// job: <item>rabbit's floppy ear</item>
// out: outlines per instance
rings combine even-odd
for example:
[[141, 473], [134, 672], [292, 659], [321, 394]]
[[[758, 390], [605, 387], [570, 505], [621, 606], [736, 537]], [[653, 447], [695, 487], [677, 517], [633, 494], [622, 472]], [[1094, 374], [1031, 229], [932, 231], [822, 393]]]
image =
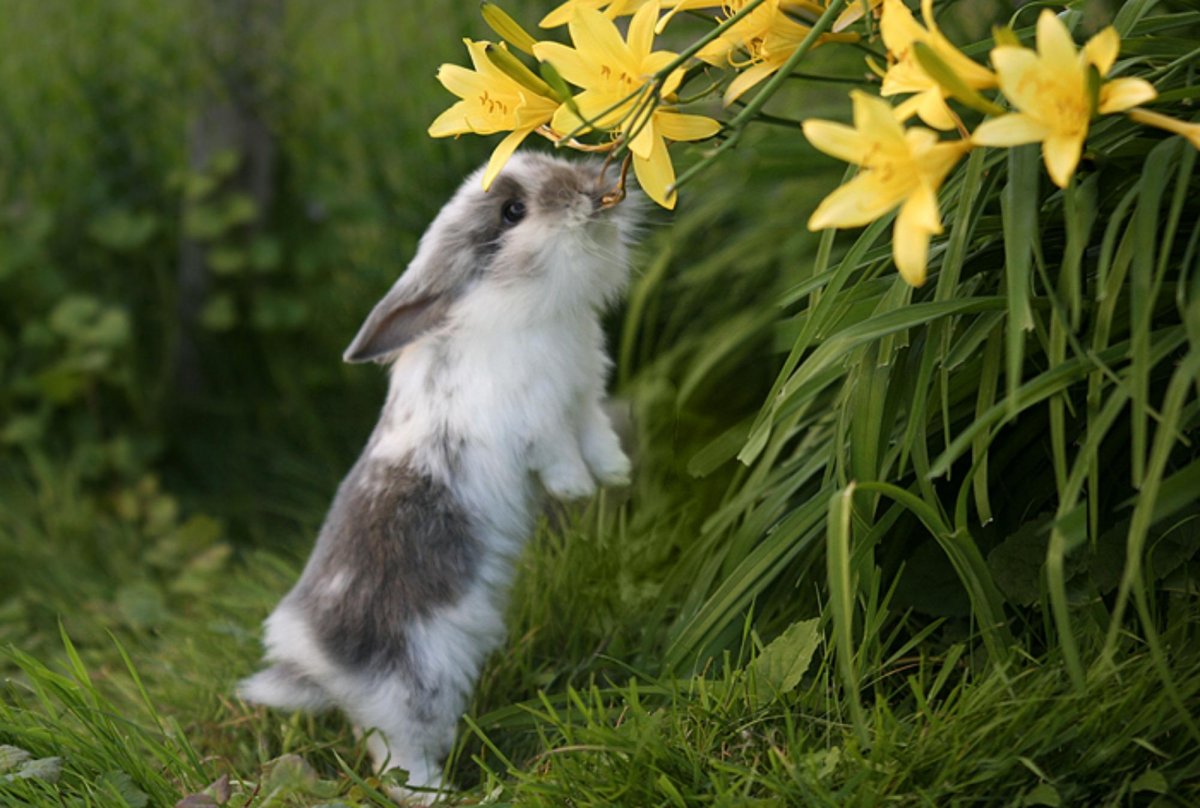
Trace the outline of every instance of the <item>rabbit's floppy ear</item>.
[[427, 331], [443, 322], [456, 296], [452, 290], [413, 289], [401, 283], [393, 287], [376, 305], [343, 355], [344, 361], [354, 363], [376, 360], [394, 352]]

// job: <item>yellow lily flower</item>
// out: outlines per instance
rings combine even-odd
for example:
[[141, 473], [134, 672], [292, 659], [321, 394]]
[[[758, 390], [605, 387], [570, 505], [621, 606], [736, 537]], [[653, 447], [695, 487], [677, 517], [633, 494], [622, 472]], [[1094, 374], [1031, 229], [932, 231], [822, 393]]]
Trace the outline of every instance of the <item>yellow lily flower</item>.
[[925, 280], [929, 236], [943, 232], [936, 194], [946, 175], [971, 147], [968, 141], [941, 142], [935, 132], [919, 127], [904, 129], [887, 102], [857, 90], [851, 92], [853, 107], [853, 126], [815, 119], [803, 122], [803, 132], [813, 146], [825, 153], [862, 167], [859, 175], [824, 198], [807, 223], [809, 229], [860, 227], [901, 206], [893, 230], [893, 259], [903, 278], [912, 286], [921, 286]]
[[511, 131], [494, 149], [483, 177], [483, 189], [487, 189], [521, 142], [533, 131], [551, 120], [559, 104], [558, 100], [541, 95], [512, 78], [493, 63], [487, 54], [488, 43], [464, 39], [474, 67], [473, 71], [457, 65], [445, 64], [438, 69], [437, 79], [452, 93], [462, 99], [438, 116], [428, 128], [430, 137], [444, 137], [472, 133], [485, 135], [503, 131]]
[[[706, 8], [724, 8], [726, 20], [744, 7], [750, 0], [663, 0], [661, 6], [673, 10], [660, 21], [657, 31], [661, 33], [666, 24], [676, 13], [687, 10], [696, 10]], [[781, 0], [780, 6], [783, 10], [805, 14], [814, 18], [819, 17], [829, 5], [829, 0]], [[831, 25], [831, 32], [839, 33], [864, 16], [863, 3], [859, 0], [851, 0]], [[884, 0], [868, 0], [869, 11], [874, 11]], [[593, 0], [579, 0], [584, 3]]]
[[[1079, 162], [1093, 112], [1088, 79], [1089, 66], [1094, 66], [1102, 80], [1111, 69], [1119, 50], [1119, 36], [1111, 26], [1098, 33], [1078, 53], [1066, 27], [1049, 9], [1042, 11], [1037, 23], [1037, 51], [1017, 46], [1001, 46], [992, 50], [991, 59], [998, 75], [1001, 90], [1017, 111], [982, 123], [971, 136], [974, 143], [987, 146], [1012, 146], [1041, 141], [1045, 166], [1052, 180], [1060, 187], [1066, 187]], [[1096, 112], [1105, 114], [1123, 111], [1156, 97], [1154, 87], [1140, 78], [1118, 78], [1101, 83]]]
[[[655, 0], [567, 0], [540, 19], [539, 26], [543, 28], [554, 28], [567, 24], [577, 8], [587, 8], [605, 11], [605, 15], [611, 19], [622, 16], [632, 15], [644, 4]], [[659, 0], [660, 7], [666, 4]]]
[[1140, 108], [1134, 108], [1127, 113], [1130, 119], [1143, 124], [1162, 129], [1183, 136], [1195, 149], [1200, 149], [1200, 123], [1182, 121], [1165, 115]]
[[[658, 12], [657, 3], [646, 3], [635, 14], [629, 26], [628, 39], [624, 41], [613, 22], [594, 9], [578, 7], [568, 24], [574, 48], [551, 42], [538, 43], [533, 50], [538, 59], [550, 62], [566, 80], [583, 89], [573, 100], [579, 116], [566, 103], [558, 107], [551, 124], [556, 131], [571, 132], [583, 127], [614, 131], [628, 142], [636, 175], [646, 195], [665, 208], [673, 208], [677, 198], [672, 186], [676, 177], [664, 140], [687, 141], [707, 138], [719, 131], [719, 123], [707, 117], [681, 114], [657, 105], [670, 99], [683, 77], [682, 67], [672, 72], [658, 89], [656, 98], [647, 99], [644, 91], [654, 75], [678, 57], [670, 51], [651, 51]], [[650, 100], [657, 106], [643, 107]]]
[[927, 74], [918, 61], [913, 46], [916, 42], [925, 44], [970, 88], [977, 90], [996, 86], [996, 76], [963, 54], [938, 29], [932, 13], [932, 0], [922, 0], [922, 14], [927, 27], [921, 27], [901, 0], [884, 0], [880, 29], [884, 43], [894, 60], [885, 73], [880, 94], [885, 97], [899, 94], [916, 93], [913, 97], [897, 106], [896, 113], [901, 120], [906, 120], [916, 113], [926, 125], [942, 130], [955, 129], [956, 119], [945, 102], [949, 94], [933, 77]]
[[[794, 21], [787, 12], [804, 12], [819, 14], [824, 8], [809, 0], [766, 0], [697, 53], [697, 58], [714, 65], [728, 64], [741, 71], [724, 93], [723, 102], [727, 107], [747, 91], [780, 69], [811, 31], [810, 27]], [[694, 8], [710, 7], [716, 5], [712, 0], [681, 0], [674, 5], [673, 13]], [[749, 0], [728, 0], [723, 4], [724, 20], [734, 16], [748, 4]], [[858, 35], [830, 33], [821, 36], [816, 44], [832, 41], [857, 41]], [[736, 56], [737, 51], [743, 51], [747, 57], [740, 59]]]

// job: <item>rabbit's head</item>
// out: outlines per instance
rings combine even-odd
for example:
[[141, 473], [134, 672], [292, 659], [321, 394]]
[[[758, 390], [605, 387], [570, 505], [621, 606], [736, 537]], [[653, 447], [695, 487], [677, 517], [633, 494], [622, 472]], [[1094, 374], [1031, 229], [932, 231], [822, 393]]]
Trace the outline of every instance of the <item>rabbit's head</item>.
[[628, 274], [627, 247], [632, 235], [639, 200], [637, 194], [610, 208], [601, 201], [616, 183], [616, 170], [603, 171], [598, 161], [570, 161], [532, 152], [515, 154], [486, 192], [481, 187], [482, 168], [466, 180], [428, 228], [408, 269], [374, 309], [343, 357], [351, 362], [391, 359], [406, 343], [439, 328], [457, 328], [496, 331], [582, 316], [608, 305], [623, 290]]

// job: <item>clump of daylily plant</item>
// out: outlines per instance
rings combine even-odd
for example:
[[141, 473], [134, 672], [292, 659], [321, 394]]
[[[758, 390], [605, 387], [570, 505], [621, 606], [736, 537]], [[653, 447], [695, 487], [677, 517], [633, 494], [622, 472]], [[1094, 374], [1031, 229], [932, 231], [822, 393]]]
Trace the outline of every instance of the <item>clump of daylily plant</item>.
[[[904, 279], [916, 287], [925, 282], [930, 237], [943, 232], [936, 194], [962, 156], [973, 148], [1040, 143], [1046, 170], [1054, 184], [1065, 188], [1077, 171], [1091, 125], [1098, 117], [1124, 112], [1133, 121], [1182, 135], [1200, 149], [1200, 126], [1138, 107], [1158, 96], [1153, 84], [1140, 77], [1111, 77], [1122, 45], [1116, 29], [1106, 27], [1077, 49], [1067, 25], [1048, 8], [1038, 16], [1034, 49], [1023, 45], [1013, 29], [997, 29], [989, 67], [970, 58], [942, 33], [934, 17], [934, 0], [921, 0], [921, 24], [902, 0], [570, 0], [550, 10], [539, 24], [548, 30], [566, 26], [571, 44], [536, 39], [495, 5], [484, 3], [484, 17], [502, 41], [497, 44], [465, 40], [474, 70], [444, 64], [437, 77], [460, 100], [435, 120], [428, 131], [435, 137], [508, 132], [493, 152], [483, 183], [487, 187], [519, 144], [533, 132], [560, 146], [601, 153], [623, 164], [608, 200], [618, 203], [630, 164], [645, 194], [665, 208], [675, 207], [678, 187], [699, 168], [678, 179], [670, 154], [671, 143], [720, 139], [698, 165], [709, 163], [737, 141], [743, 129], [815, 46], [881, 41], [887, 56], [886, 66], [867, 61], [880, 80], [879, 96], [852, 90], [853, 126], [818, 120], [803, 121], [803, 133], [820, 151], [859, 166], [859, 175], [827, 197], [808, 220], [810, 229], [859, 227], [899, 208], [893, 231], [893, 259]], [[656, 47], [656, 41], [677, 18], [700, 15], [713, 22], [707, 33], [680, 52]], [[973, 132], [950, 101], [977, 115]], [[728, 120], [682, 110], [699, 103]], [[680, 91], [694, 82], [702, 87], [686, 100]], [[929, 128], [904, 125], [915, 115]], [[615, 20], [630, 16], [623, 35]], [[883, 99], [906, 95], [895, 107]], [[719, 93], [721, 105], [706, 99]]]

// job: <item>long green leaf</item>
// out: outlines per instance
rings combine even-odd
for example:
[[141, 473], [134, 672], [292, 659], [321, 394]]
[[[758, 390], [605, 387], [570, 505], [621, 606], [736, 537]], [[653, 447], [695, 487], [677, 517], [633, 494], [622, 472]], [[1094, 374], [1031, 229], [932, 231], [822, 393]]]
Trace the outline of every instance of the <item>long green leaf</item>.
[[1031, 281], [1030, 277], [1032, 246], [1038, 236], [1036, 207], [1030, 201], [1038, 198], [1038, 172], [1040, 160], [1036, 146], [1030, 145], [1010, 149], [1008, 163], [1008, 181], [1001, 197], [1005, 258], [1006, 297], [1008, 306], [1006, 357], [1007, 398], [1010, 415], [1017, 412], [1016, 393], [1021, 384], [1024, 355], [1025, 332], [1033, 328], [1032, 311], [1030, 307]]

